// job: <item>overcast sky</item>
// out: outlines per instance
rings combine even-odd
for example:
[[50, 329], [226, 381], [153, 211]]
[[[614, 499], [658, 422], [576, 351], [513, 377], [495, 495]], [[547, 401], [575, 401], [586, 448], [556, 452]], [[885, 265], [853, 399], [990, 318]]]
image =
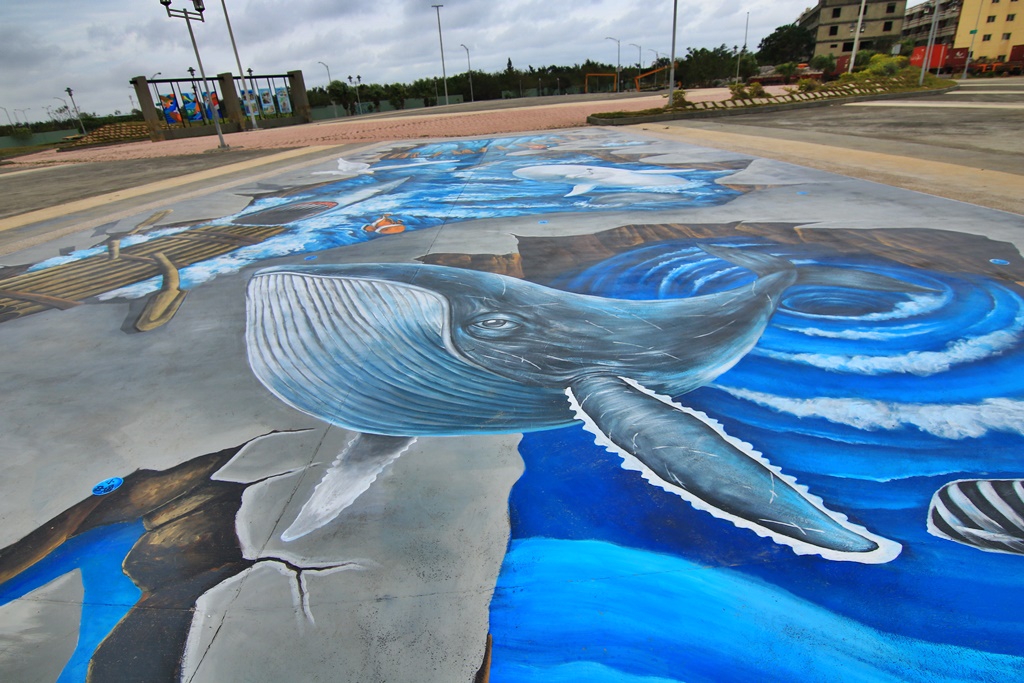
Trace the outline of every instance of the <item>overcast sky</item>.
[[[168, 17], [158, 0], [4, 0], [0, 16], [0, 105], [20, 120], [46, 120], [46, 106], [59, 107], [69, 85], [81, 110], [101, 114], [131, 110], [129, 78], [161, 72], [163, 78], [187, 77], [187, 67], [196, 65], [184, 20]], [[335, 80], [360, 74], [365, 82], [406, 82], [442, 74], [436, 16], [431, 0], [226, 0], [243, 67], [261, 74], [302, 70], [308, 88], [327, 84], [327, 70], [317, 62], [326, 62]], [[667, 55], [670, 49], [673, 3], [669, 0], [445, 0], [441, 15], [447, 74], [462, 73], [467, 69], [465, 43], [475, 71], [502, 71], [509, 57], [517, 68], [583, 63], [587, 58], [615, 64], [616, 44], [608, 36], [620, 39], [622, 64], [636, 64], [640, 44], [644, 64], [650, 64], [656, 50]], [[750, 12], [749, 45], [752, 49], [776, 27], [793, 22], [812, 0], [680, 0], [677, 54], [684, 54], [686, 48], [742, 45], [746, 12]], [[207, 75], [237, 70], [229, 42], [221, 0], [206, 0], [206, 23], [193, 25]], [[191, 7], [191, 0], [173, 0], [173, 8]]]

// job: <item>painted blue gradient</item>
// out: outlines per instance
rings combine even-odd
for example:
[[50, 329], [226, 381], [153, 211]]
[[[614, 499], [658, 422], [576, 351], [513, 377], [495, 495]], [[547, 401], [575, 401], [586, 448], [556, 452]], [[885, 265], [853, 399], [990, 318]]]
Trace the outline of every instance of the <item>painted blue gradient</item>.
[[[511, 497], [512, 544], [492, 607], [495, 681], [554, 680], [581, 665], [594, 666], [594, 680], [760, 681], [853, 680], [875, 681], [1014, 680], [1024, 677], [1020, 614], [1024, 613], [1024, 557], [984, 552], [929, 535], [925, 527], [931, 494], [952, 479], [1024, 477], [1024, 423], [994, 419], [983, 406], [974, 415], [951, 411], [933, 425], [842, 424], [837, 415], [802, 416], [732, 395], [738, 389], [793, 400], [844, 399], [931, 409], [980, 404], [989, 399], [1024, 401], [1024, 348], [1019, 327], [1024, 301], [1016, 286], [974, 275], [926, 271], [874, 258], [841, 256], [810, 247], [777, 245], [754, 237], [715, 241], [782, 256], [795, 263], [872, 271], [932, 289], [928, 295], [868, 292], [816, 285], [792, 287], [756, 349], [713, 384], [676, 399], [721, 421], [728, 433], [749, 443], [837, 511], [905, 548], [900, 556], [888, 565], [865, 565], [804, 556], [699, 511], [621, 467], [621, 459], [594, 444], [590, 434], [577, 427], [524, 435], [520, 450], [527, 466]], [[710, 256], [686, 240], [641, 247], [549, 284], [572, 291], [628, 299], [688, 297], [720, 291], [754, 279], [754, 274]], [[792, 355], [864, 356], [868, 372], [828, 369], [807, 364]], [[939, 354], [914, 367], [875, 371], [899, 356], [920, 360], [920, 353]]]
[[121, 562], [145, 531], [142, 520], [133, 522], [114, 524], [93, 529], [66, 541], [41, 560], [15, 577], [0, 585], [0, 605], [19, 599], [76, 568], [80, 570], [84, 591], [78, 642], [74, 652], [58, 679], [58, 683], [80, 683], [85, 681], [90, 659], [101, 642], [136, 603], [141, 596], [141, 590], [123, 573]]

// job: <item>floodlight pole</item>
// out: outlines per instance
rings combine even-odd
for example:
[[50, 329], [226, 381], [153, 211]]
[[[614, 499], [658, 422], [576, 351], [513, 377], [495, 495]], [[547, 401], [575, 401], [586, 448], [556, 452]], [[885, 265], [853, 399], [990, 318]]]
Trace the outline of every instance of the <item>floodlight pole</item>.
[[[177, 17], [185, 19], [199, 68], [202, 80], [208, 96], [213, 92], [205, 75], [205, 71], [203, 66], [191, 24], [192, 18], [205, 23], [203, 15], [205, 8], [203, 0], [192, 0], [196, 11], [171, 9], [171, 0], [159, 0], [160, 4], [164, 6], [169, 17]], [[230, 149], [224, 139], [217, 112], [211, 111], [214, 124], [219, 140], [219, 148], [225, 150]], [[204, 97], [202, 102], [196, 104], [205, 108], [207, 103]]]
[[[229, 35], [236, 60], [236, 64], [239, 70], [240, 80], [242, 87], [242, 102], [249, 115], [251, 125], [253, 130], [258, 130], [258, 127], [255, 116], [254, 107], [252, 108], [245, 106], [246, 100], [244, 91], [245, 85], [244, 73], [241, 65], [236, 43], [225, 2], [225, 0], [221, 0]], [[255, 100], [255, 92], [253, 96]]]
[[73, 98], [73, 90], [68, 86], [65, 90], [71, 100], [73, 108], [77, 118], [82, 131], [83, 136], [87, 134], [83, 123], [81, 117], [78, 107]]
[[967, 79], [969, 64], [973, 55], [973, 48], [979, 25], [983, 7], [983, 3], [979, 3], [978, 16], [977, 14], [974, 30], [970, 31], [971, 39], [968, 54], [965, 60], [964, 70], [962, 78]]

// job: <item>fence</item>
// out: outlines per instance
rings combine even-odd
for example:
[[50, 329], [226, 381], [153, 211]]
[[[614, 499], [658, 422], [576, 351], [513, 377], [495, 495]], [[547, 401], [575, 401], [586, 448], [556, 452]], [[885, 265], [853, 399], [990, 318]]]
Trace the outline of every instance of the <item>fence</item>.
[[311, 122], [311, 118], [302, 71], [293, 71], [286, 74], [255, 75], [239, 78], [225, 72], [210, 80], [211, 93], [206, 91], [203, 81], [192, 76], [181, 79], [147, 79], [143, 75], [131, 79], [153, 141], [214, 134], [213, 118], [218, 117], [224, 132], [238, 132], [252, 127], [252, 118], [256, 120], [256, 127], [265, 128]]

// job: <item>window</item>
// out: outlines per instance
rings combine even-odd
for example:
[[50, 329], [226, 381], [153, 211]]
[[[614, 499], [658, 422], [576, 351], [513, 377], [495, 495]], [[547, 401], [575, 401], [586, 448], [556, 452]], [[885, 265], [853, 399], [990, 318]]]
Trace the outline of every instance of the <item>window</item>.
[[997, 4], [1001, 1], [999, 0], [992, 0], [992, 4]]
[[838, 8], [833, 8], [832, 13], [832, 18], [837, 18], [841, 16], [841, 8], [837, 7]]
[[896, 9], [896, 3], [889, 3], [886, 7], [886, 14], [891, 14], [895, 13]]
[[987, 17], [987, 23], [993, 23], [997, 20], [995, 15], [991, 15]]
[[990, 35], [992, 34], [985, 34], [981, 37], [983, 42], [991, 41], [992, 36]]
[[1002, 36], [1002, 40], [1010, 40], [1012, 34], [1010, 33], [1003, 33]]
[[1014, 21], [1016, 15], [1014, 14], [1008, 14], [1006, 20], [1009, 21]]
[[852, 41], [848, 41], [843, 43], [842, 50], [844, 52], [851, 52], [853, 49], [853, 43]]
[[829, 36], [834, 36], [838, 35], [838, 26], [831, 26], [829, 29]]
[[891, 31], [893, 26], [893, 22], [891, 21], [887, 21], [883, 23], [883, 32], [887, 32]]

